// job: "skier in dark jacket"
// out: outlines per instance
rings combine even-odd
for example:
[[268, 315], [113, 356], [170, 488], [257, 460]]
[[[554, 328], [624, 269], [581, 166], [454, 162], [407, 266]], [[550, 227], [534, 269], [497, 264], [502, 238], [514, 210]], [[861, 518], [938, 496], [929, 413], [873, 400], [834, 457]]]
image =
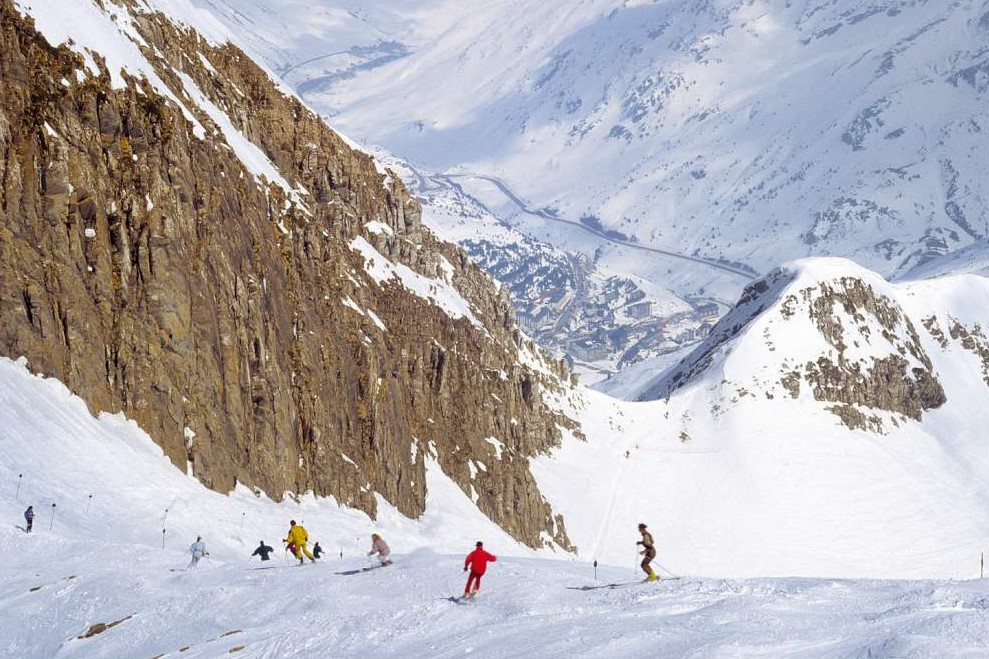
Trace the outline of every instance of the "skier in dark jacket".
[[645, 556], [640, 565], [647, 576], [647, 581], [656, 581], [658, 577], [651, 567], [650, 562], [656, 557], [656, 552], [653, 539], [651, 534], [644, 523], [639, 523], [638, 528], [642, 536], [642, 540], [638, 541], [636, 545], [642, 545], [643, 549], [640, 554]]
[[475, 550], [468, 554], [465, 560], [464, 567], [464, 571], [471, 570], [465, 588], [464, 597], [473, 597], [479, 589], [481, 581], [481, 577], [485, 574], [487, 563], [496, 561], [497, 557], [483, 550], [483, 542], [477, 541]]
[[318, 560], [324, 552], [317, 541], [314, 545], [312, 552], [314, 557]]
[[33, 506], [29, 505], [24, 513], [24, 517], [26, 522], [26, 532], [31, 534], [33, 525], [33, 521], [35, 517], [35, 513], [33, 510]]
[[259, 540], [260, 544], [254, 551], [251, 556], [260, 556], [262, 561], [266, 561], [270, 560], [268, 555], [274, 551], [272, 547], [265, 545], [263, 540]]

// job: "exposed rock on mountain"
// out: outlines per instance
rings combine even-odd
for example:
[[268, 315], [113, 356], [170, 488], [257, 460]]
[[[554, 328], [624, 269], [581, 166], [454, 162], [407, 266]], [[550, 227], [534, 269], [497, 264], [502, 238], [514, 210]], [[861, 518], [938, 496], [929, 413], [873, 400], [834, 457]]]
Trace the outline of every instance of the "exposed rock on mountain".
[[[986, 384], [988, 346], [981, 326], [968, 327], [952, 317], [927, 316], [915, 317], [904, 306], [897, 288], [846, 260], [822, 260], [812, 274], [798, 266], [784, 266], [748, 287], [736, 307], [713, 328], [710, 337], [641, 399], [668, 397], [671, 392], [696, 381], [703, 372], [720, 367], [724, 372], [722, 380], [727, 396], [754, 394], [799, 398], [808, 393], [851, 427], [883, 432], [887, 422], [894, 424], [906, 419], [920, 421], [926, 411], [939, 408], [946, 402], [946, 393], [929, 352], [933, 349], [966, 351], [977, 354]], [[729, 356], [744, 350], [750, 365], [758, 364], [748, 382], [735, 382], [726, 364]]]
[[543, 362], [520, 337], [507, 297], [458, 250], [421, 227], [419, 206], [397, 179], [331, 131], [294, 97], [286, 95], [237, 47], [210, 41], [139, 2], [75, 4], [141, 59], [140, 66], [116, 71], [101, 54], [72, 44], [52, 45], [9, 0], [0, 0], [0, 342], [0, 355], [27, 358], [32, 369], [61, 379], [96, 411], [123, 412], [140, 422], [175, 464], [221, 492], [243, 482], [275, 495], [311, 490], [374, 514], [376, 492], [411, 517], [424, 512], [426, 467], [435, 460], [491, 518], [530, 547], [553, 542], [570, 549], [565, 528], [534, 485], [528, 459], [559, 442], [559, 426], [574, 423], [546, 407], [542, 391], [559, 385], [563, 367]]

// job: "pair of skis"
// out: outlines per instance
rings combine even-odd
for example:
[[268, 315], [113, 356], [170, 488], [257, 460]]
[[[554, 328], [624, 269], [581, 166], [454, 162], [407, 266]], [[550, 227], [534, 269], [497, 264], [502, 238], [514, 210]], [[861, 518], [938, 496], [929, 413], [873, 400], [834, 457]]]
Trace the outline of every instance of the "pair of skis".
[[347, 576], [359, 574], [370, 571], [382, 568], [391, 565], [393, 562], [389, 560], [385, 562], [377, 565], [373, 565], [362, 568], [339, 572], [334, 573], [336, 574], [341, 575], [347, 575]]
[[477, 591], [476, 591], [459, 596], [451, 596], [447, 599], [450, 601], [459, 604], [466, 604], [472, 601], [477, 596]]
[[585, 591], [603, 589], [614, 589], [638, 585], [642, 585], [652, 583], [659, 583], [668, 581], [672, 581], [680, 579], [679, 575], [670, 577], [664, 577], [651, 581], [647, 580], [642, 580], [623, 582], [618, 582], [605, 584], [568, 587], [568, 589]]

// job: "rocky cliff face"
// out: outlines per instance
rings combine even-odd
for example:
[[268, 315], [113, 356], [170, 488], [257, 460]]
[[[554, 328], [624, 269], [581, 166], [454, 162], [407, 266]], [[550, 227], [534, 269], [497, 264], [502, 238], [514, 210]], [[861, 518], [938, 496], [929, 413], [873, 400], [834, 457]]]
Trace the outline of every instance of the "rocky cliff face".
[[[424, 511], [427, 463], [434, 461], [496, 522], [531, 547], [551, 541], [570, 549], [564, 526], [536, 488], [527, 460], [559, 442], [559, 424], [573, 424], [544, 405], [542, 392], [566, 375], [557, 364], [538, 369], [522, 365], [519, 352], [531, 352], [516, 329], [508, 299], [456, 248], [438, 241], [420, 225], [420, 209], [396, 177], [378, 170], [370, 156], [354, 150], [233, 46], [209, 43], [192, 31], [129, 1], [113, 8], [160, 81], [108, 70], [100, 56], [50, 44], [8, 0], [0, 0], [0, 329], [0, 355], [28, 358], [32, 370], [59, 378], [98, 411], [121, 411], [140, 422], [175, 464], [221, 492], [243, 482], [274, 495], [312, 490], [374, 514], [376, 492], [413, 518]], [[447, 297], [464, 306], [458, 314], [443, 306]], [[85, 56], [95, 61], [100, 73], [87, 72]]]

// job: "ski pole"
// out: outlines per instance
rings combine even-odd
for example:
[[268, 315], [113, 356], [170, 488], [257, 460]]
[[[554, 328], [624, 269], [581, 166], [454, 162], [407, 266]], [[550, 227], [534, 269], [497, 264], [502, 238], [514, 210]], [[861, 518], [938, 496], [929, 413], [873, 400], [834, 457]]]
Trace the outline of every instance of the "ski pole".
[[595, 582], [597, 579], [597, 569], [598, 563], [596, 559], [595, 559], [593, 563], [594, 572], [594, 576]]
[[162, 528], [162, 549], [166, 548], [165, 547], [165, 539], [166, 529], [164, 528]]
[[661, 569], [666, 572], [672, 577], [676, 578], [680, 578], [679, 576], [663, 566], [657, 562], [654, 561], [655, 565]]
[[22, 480], [22, 478], [23, 474], [19, 474], [18, 477], [18, 481], [17, 488], [15, 496], [15, 501], [19, 501], [19, 492]]
[[88, 495], [87, 507], [86, 511], [87, 515], [88, 515], [93, 497], [92, 493], [91, 495]]
[[52, 508], [52, 513], [50, 523], [50, 531], [52, 531], [55, 514], [56, 509], [56, 505], [54, 502], [51, 504]]

